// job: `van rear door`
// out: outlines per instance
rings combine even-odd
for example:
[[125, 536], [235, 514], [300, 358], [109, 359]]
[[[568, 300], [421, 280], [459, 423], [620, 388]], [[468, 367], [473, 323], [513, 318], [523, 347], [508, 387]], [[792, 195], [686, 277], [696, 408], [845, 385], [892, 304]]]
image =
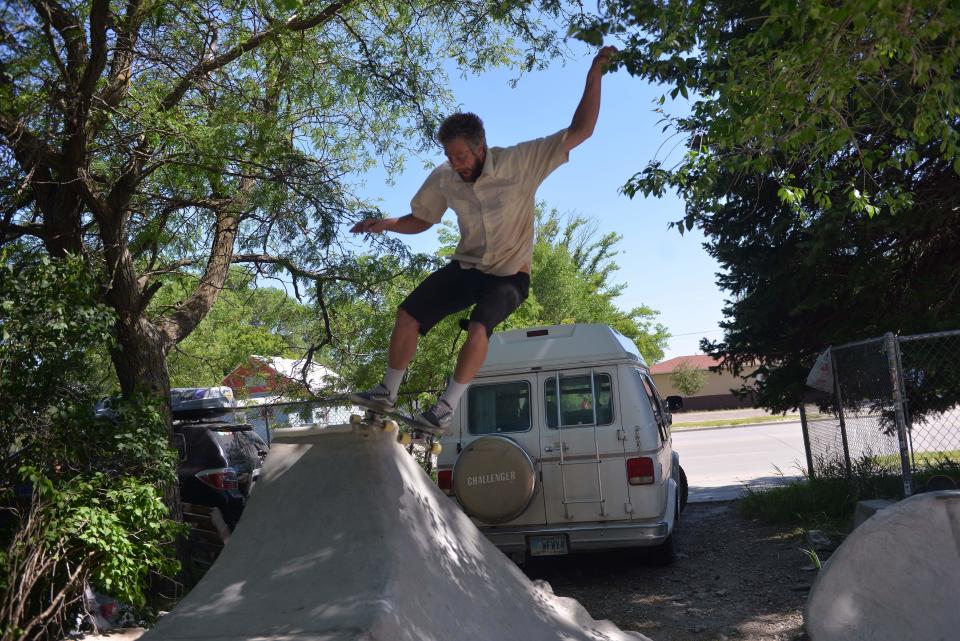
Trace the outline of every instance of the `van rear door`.
[[[533, 401], [537, 383], [535, 374], [486, 377], [477, 379], [471, 384], [460, 405], [463, 428], [459, 451], [464, 451], [477, 439], [493, 435], [508, 438], [521, 446], [534, 463], [534, 474], [539, 478], [539, 471], [537, 461], [540, 448], [540, 435], [537, 403]], [[506, 525], [539, 525], [545, 523], [543, 487], [541, 482], [537, 482], [534, 494], [526, 510]]]
[[543, 408], [540, 426], [541, 456], [547, 522], [553, 524], [598, 521], [631, 518], [626, 511], [627, 483], [619, 404], [616, 366], [558, 370], [537, 375], [539, 403]]

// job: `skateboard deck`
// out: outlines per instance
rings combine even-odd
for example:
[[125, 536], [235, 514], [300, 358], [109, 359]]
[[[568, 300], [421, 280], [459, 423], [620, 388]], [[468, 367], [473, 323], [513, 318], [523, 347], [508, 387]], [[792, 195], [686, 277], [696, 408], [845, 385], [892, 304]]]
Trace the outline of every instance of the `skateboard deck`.
[[[403, 445], [407, 445], [414, 441], [419, 442], [430, 449], [431, 453], [438, 455], [441, 450], [439, 439], [446, 434], [442, 429], [425, 424], [414, 418], [397, 410], [383, 410], [380, 406], [353, 398], [351, 402], [366, 409], [366, 415], [352, 414], [349, 421], [356, 426], [365, 423], [377, 426], [386, 431], [398, 431], [397, 441]], [[411, 432], [401, 432], [398, 424], [404, 424]]]

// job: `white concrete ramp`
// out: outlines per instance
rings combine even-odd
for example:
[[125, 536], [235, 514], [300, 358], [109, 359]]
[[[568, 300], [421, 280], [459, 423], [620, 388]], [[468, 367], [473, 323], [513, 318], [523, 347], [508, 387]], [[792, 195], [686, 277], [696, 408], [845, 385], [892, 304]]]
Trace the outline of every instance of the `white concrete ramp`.
[[850, 534], [822, 568], [809, 596], [805, 613], [805, 626], [812, 641], [953, 641], [960, 638], [960, 491], [943, 491], [917, 495], [886, 508], [872, 516]]
[[602, 639], [612, 641], [647, 639], [638, 633], [623, 632], [607, 621], [594, 621], [575, 600], [554, 596], [546, 583], [532, 584], [514, 564], [490, 544], [449, 498], [445, 496], [389, 434], [337, 428], [296, 433], [276, 440], [241, 522], [216, 563], [184, 600], [141, 639], [148, 641], [187, 639], [194, 641], [282, 640], [301, 641], [380, 640], [384, 641], [561, 640]]

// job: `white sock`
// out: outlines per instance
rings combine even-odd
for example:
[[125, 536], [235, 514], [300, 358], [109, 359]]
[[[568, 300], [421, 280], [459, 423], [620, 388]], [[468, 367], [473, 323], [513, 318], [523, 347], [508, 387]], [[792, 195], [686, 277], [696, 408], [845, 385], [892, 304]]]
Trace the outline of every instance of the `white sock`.
[[452, 378], [451, 378], [447, 388], [440, 398], [443, 401], [448, 404], [451, 408], [456, 409], [462, 395], [469, 385], [469, 383], [458, 383]]
[[396, 398], [406, 369], [393, 369], [387, 366], [383, 381], [383, 384], [389, 389], [392, 400]]

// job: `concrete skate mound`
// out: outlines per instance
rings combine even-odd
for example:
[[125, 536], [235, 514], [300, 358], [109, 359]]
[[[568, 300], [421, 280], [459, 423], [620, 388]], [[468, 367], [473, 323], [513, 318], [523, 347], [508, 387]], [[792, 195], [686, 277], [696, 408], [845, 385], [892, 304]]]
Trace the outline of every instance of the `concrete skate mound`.
[[805, 625], [811, 641], [902, 641], [911, 639], [937, 641], [958, 638], [960, 627], [960, 504], [960, 491], [942, 491], [917, 495], [878, 512], [853, 531], [822, 568], [809, 596], [805, 612]]
[[241, 522], [216, 563], [178, 606], [143, 637], [143, 641], [175, 640], [284, 640], [337, 641], [344, 640], [423, 641], [522, 640], [647, 640], [642, 634], [621, 631], [608, 621], [594, 621], [576, 601], [555, 596], [545, 582], [533, 583], [476, 529], [468, 517], [440, 490], [388, 433], [332, 429], [291, 433], [276, 440]]

